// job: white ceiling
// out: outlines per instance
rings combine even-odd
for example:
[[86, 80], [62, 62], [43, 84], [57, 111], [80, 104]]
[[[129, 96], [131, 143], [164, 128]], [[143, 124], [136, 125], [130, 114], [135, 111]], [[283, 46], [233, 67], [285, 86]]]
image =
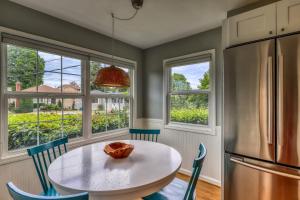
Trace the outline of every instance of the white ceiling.
[[[147, 48], [198, 33], [221, 25], [221, 21], [226, 18], [226, 11], [237, 8], [258, 0], [144, 0], [144, 6], [133, 20], [129, 21], [116, 21], [115, 35], [117, 39], [141, 48]], [[10, 0], [16, 3], [26, 6], [64, 20], [109, 36], [111, 35], [111, 18], [110, 13], [114, 12], [117, 17], [128, 17], [135, 11], [131, 6], [131, 0]]]

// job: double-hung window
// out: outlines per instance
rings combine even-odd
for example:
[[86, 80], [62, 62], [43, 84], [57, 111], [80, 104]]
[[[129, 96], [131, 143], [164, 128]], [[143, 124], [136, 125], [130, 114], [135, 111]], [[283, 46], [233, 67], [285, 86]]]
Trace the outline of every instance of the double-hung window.
[[[109, 87], [98, 87], [93, 83], [98, 72], [101, 68], [110, 67], [109, 60], [101, 58], [91, 58], [90, 65], [90, 87], [92, 114], [92, 121], [91, 125], [93, 134], [109, 132], [114, 130], [119, 129], [129, 128], [132, 122], [131, 118], [132, 100], [132, 87], [127, 88]], [[129, 74], [132, 85], [133, 67], [127, 63], [117, 62], [117, 60], [115, 64]]]
[[6, 150], [9, 151], [24, 148], [41, 144], [66, 136], [70, 138], [80, 137], [83, 133], [82, 129], [83, 91], [82, 72], [85, 61], [84, 57], [48, 47], [38, 45], [34, 43], [14, 40], [9, 37], [4, 37], [2, 45], [2, 56], [3, 60], [2, 77], [2, 91], [3, 108], [3, 122]]
[[207, 51], [164, 60], [165, 80], [165, 120], [168, 128], [183, 128], [186, 130], [208, 131], [212, 130], [215, 122], [215, 111], [214, 76], [214, 64], [215, 50], [209, 50]]

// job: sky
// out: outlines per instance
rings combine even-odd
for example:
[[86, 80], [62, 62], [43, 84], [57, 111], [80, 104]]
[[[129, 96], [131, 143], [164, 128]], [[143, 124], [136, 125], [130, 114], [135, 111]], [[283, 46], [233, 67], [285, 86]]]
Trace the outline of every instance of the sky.
[[174, 73], [183, 74], [186, 78], [189, 83], [190, 81], [190, 87], [191, 85], [192, 89], [197, 89], [197, 87], [199, 84], [199, 79], [202, 79], [204, 75], [204, 73], [208, 71], [209, 69], [209, 62], [204, 62], [206, 63], [199, 63], [182, 66], [172, 68], [172, 74]]
[[[40, 57], [44, 59], [45, 63], [45, 70], [43, 78], [43, 84], [56, 88], [61, 86], [61, 61], [62, 63], [62, 85], [69, 84], [74, 81], [81, 87], [81, 60], [79, 59], [61, 56], [50, 53], [39, 51], [38, 53]], [[188, 65], [175, 67], [172, 68], [172, 74], [174, 73], [183, 74], [186, 78], [192, 88], [192, 89], [196, 89], [199, 84], [199, 79], [203, 78], [205, 72], [209, 71], [209, 62], [202, 63], [192, 64]], [[128, 69], [125, 70], [128, 71]]]
[[[62, 78], [63, 82], [62, 84], [68, 84], [73, 81], [75, 81], [80, 87], [81, 83], [81, 61], [78, 59], [66, 57], [61, 57], [61, 56], [43, 52], [39, 51], [39, 56], [44, 59], [45, 63], [45, 71], [43, 79], [44, 85], [52, 86], [53, 87], [57, 87], [61, 86], [61, 62], [62, 62], [63, 73]], [[52, 73], [55, 72], [57, 73]]]

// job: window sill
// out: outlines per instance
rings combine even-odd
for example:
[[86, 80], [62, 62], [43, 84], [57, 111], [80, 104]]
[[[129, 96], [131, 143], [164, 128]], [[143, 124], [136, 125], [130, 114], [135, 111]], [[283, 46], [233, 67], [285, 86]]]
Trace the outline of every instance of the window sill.
[[180, 131], [190, 132], [199, 134], [212, 135], [216, 135], [215, 130], [215, 128], [207, 127], [203, 127], [190, 125], [178, 124], [166, 124], [164, 128], [166, 129], [170, 129]]
[[[90, 144], [99, 142], [104, 141], [110, 140], [115, 138], [124, 136], [129, 135], [128, 130], [129, 129], [124, 129], [117, 131], [113, 131], [108, 134], [108, 133], [96, 135], [88, 139], [83, 138], [83, 137], [76, 139], [71, 139], [69, 143], [67, 145], [67, 149], [68, 147], [69, 151], [76, 148]], [[0, 166], [24, 160], [30, 159], [32, 158], [27, 155], [26, 149], [22, 149], [14, 152], [10, 152], [5, 155], [2, 156], [0, 160]]]

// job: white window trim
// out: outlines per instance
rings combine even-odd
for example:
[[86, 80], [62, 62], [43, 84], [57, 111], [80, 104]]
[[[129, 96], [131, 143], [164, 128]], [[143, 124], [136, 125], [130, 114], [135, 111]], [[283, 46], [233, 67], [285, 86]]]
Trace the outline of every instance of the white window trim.
[[[163, 113], [164, 127], [167, 129], [171, 129], [180, 131], [184, 131], [196, 133], [212, 135], [216, 135], [215, 126], [216, 128], [216, 100], [215, 77], [215, 65], [216, 67], [215, 58], [215, 48], [210, 50], [203, 51], [181, 56], [167, 59], [163, 60], [163, 72], [164, 76], [163, 87]], [[208, 108], [209, 110], [209, 126], [202, 125], [198, 125], [183, 123], [179, 123], [175, 122], [169, 123], [169, 113], [170, 107], [169, 109], [168, 94], [170, 85], [170, 71], [171, 67], [166, 64], [171, 61], [175, 61], [191, 57], [195, 57], [199, 56], [200, 57], [208, 54], [211, 56], [210, 69], [210, 81], [209, 104]]]
[[[134, 89], [137, 87], [130, 87], [129, 94], [130, 95], [120, 94], [92, 94], [90, 91], [90, 84], [88, 90], [89, 95], [86, 95], [90, 97], [89, 99], [90, 101], [94, 98], [109, 98], [107, 97], [116, 98], [129, 98], [130, 112], [129, 123], [129, 127], [133, 127], [133, 122], [134, 120], [132, 116], [131, 116], [133, 113], [133, 101]], [[135, 73], [137, 71], [131, 68], [128, 68], [129, 72], [130, 81], [132, 82], [136, 82], [134, 81], [135, 75], [134, 75]], [[92, 137], [98, 137], [99, 134], [104, 134], [112, 132], [115, 132], [113, 131], [106, 131], [102, 132], [92, 133]], [[90, 106], [89, 106], [91, 114], [88, 115], [91, 116], [92, 113], [91, 106]], [[128, 131], [128, 128], [127, 128], [116, 129], [118, 130], [122, 130], [127, 129]], [[89, 61], [93, 61], [95, 60], [91, 60]], [[96, 61], [94, 62], [98, 62], [100, 61]], [[90, 67], [87, 68], [90, 69]], [[89, 131], [92, 132], [92, 130]], [[90, 104], [91, 105], [91, 101]], [[90, 72], [89, 73], [90, 75]]]
[[[83, 132], [83, 136], [79, 138], [70, 139], [68, 146], [73, 147], [77, 147], [91, 143], [106, 140], [115, 139], [113, 138], [129, 135], [128, 128], [122, 129], [118, 129], [113, 131], [109, 131], [102, 134], [92, 134], [91, 127], [91, 112], [90, 99], [89, 72], [89, 62], [85, 63], [86, 68], [84, 69], [82, 74], [84, 83], [85, 88], [82, 88], [83, 92], [82, 100], [83, 112]], [[46, 43], [80, 51], [97, 56], [111, 58], [112, 55], [93, 50], [87, 48], [81, 47], [58, 41], [44, 37], [31, 34], [0, 26], [0, 37], [2, 33], [6, 33], [35, 40]], [[7, 128], [7, 124], [3, 121], [5, 117], [3, 114], [0, 114], [0, 119], [2, 123], [0, 123], [0, 165], [9, 163], [28, 158], [26, 154], [26, 149], [21, 149], [13, 151], [7, 151], [7, 146], [5, 138]], [[134, 126], [137, 119], [137, 104], [136, 100], [137, 84], [137, 62], [129, 59], [114, 56], [114, 59], [121, 61], [124, 61], [132, 65], [132, 93], [131, 122], [132, 126]], [[6, 85], [5, 81], [1, 78], [0, 103], [0, 113], [3, 113], [5, 102], [3, 86]], [[2, 69], [2, 62], [0, 59], [1, 67]], [[0, 52], [2, 55], [2, 47]], [[2, 75], [0, 69], [0, 77]], [[1, 41], [0, 43], [1, 47], [2, 45]], [[2, 56], [1, 54], [0, 58], [1, 60]]]

